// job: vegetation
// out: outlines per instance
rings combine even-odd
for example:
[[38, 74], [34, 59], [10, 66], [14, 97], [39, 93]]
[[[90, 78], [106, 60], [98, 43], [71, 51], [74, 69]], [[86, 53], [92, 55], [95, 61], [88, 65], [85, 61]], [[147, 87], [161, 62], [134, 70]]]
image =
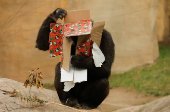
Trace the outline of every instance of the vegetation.
[[54, 86], [54, 83], [44, 83], [43, 87], [44, 85], [44, 88], [54, 90], [56, 90]]
[[158, 60], [157, 60], [155, 64], [143, 67], [133, 69], [127, 72], [120, 74], [112, 74], [109, 81], [110, 81], [110, 88], [122, 86], [126, 87], [130, 87], [135, 88], [140, 92], [147, 94], [145, 95], [149, 95], [151, 94], [155, 96], [161, 96], [170, 95], [170, 46], [164, 46], [160, 45], [159, 48], [160, 52], [160, 56]]
[[51, 88], [49, 87], [54, 87], [54, 83], [45, 83], [44, 85], [45, 89], [46, 87]]
[[30, 71], [29, 70], [29, 75], [27, 79], [26, 78], [24, 85], [26, 89], [28, 85], [29, 87], [30, 85], [29, 92], [29, 97], [27, 98], [24, 97], [20, 94], [18, 98], [19, 99], [26, 101], [25, 102], [26, 105], [29, 100], [30, 104], [33, 102], [34, 102], [34, 105], [32, 103], [33, 108], [34, 106], [36, 107], [37, 107], [37, 103], [39, 103], [42, 107], [42, 104], [49, 102], [47, 101], [43, 101], [45, 100], [38, 99], [36, 95], [32, 96], [31, 95], [31, 87], [33, 86], [37, 86], [37, 88], [38, 90], [40, 86], [43, 91], [43, 83], [42, 82], [43, 76], [41, 72], [38, 72], [39, 68], [35, 71], [34, 70]]

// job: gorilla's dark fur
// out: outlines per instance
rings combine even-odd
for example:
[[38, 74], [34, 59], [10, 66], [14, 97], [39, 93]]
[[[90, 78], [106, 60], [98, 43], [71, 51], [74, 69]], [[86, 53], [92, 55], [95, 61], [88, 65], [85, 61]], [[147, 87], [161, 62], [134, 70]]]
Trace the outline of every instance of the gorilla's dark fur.
[[[67, 92], [63, 91], [64, 86], [64, 82], [60, 82], [61, 75], [60, 68], [60, 63], [57, 64], [55, 70], [55, 78], [54, 82], [60, 101], [64, 104], [73, 107], [77, 108], [90, 109], [98, 107], [107, 96], [109, 93], [109, 84], [108, 79], [110, 75], [111, 71], [111, 67], [114, 60], [115, 51], [114, 50], [114, 44], [111, 36], [109, 32], [105, 30], [103, 30], [100, 48], [103, 53], [105, 57], [105, 61], [102, 66], [103, 67], [95, 67], [93, 59], [90, 57], [85, 56], [80, 54], [78, 55], [74, 55], [71, 60], [71, 64], [75, 67], [80, 68], [86, 68], [88, 71], [88, 75], [87, 80], [86, 82], [78, 83], [69, 91]], [[61, 17], [61, 19], [65, 16], [67, 12], [65, 10], [58, 8], [49, 16], [45, 19], [39, 31], [38, 36], [36, 42], [36, 46], [39, 50], [43, 50], [45, 51], [49, 49], [49, 45], [48, 40], [49, 42], [50, 23], [54, 23], [56, 18], [56, 20]], [[74, 54], [75, 50], [76, 41], [77, 37], [72, 37], [73, 42], [72, 49], [72, 54]]]

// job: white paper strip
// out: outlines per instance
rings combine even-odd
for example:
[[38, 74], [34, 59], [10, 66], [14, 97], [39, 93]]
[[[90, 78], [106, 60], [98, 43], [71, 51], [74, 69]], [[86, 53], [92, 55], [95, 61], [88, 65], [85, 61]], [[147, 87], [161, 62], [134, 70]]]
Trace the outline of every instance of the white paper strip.
[[83, 69], [75, 68], [74, 73], [74, 83], [78, 83], [77, 82], [79, 83], [85, 81], [87, 81], [87, 69]]
[[[82, 69], [74, 68], [70, 63], [70, 70], [69, 72], [65, 70], [62, 67], [61, 70], [61, 82], [64, 82], [64, 91], [68, 92], [66, 91], [68, 91], [75, 86], [75, 83], [80, 83], [84, 81], [87, 81], [87, 69]], [[105, 57], [100, 49], [94, 41], [93, 46], [92, 53], [93, 55], [94, 63], [96, 67], [101, 67], [102, 63], [105, 61]]]
[[71, 82], [64, 82], [64, 91], [68, 92], [66, 91], [68, 91], [75, 86], [75, 82], [74, 84], [72, 80]]
[[74, 68], [70, 63], [70, 68], [69, 72], [62, 68], [61, 69], [61, 78], [60, 82], [73, 81]]
[[101, 67], [102, 63], [105, 61], [105, 57], [100, 49], [94, 41], [93, 46], [92, 53], [93, 55], [94, 63], [96, 67]]
[[60, 82], [64, 82], [64, 91], [68, 92], [66, 91], [68, 91], [75, 86], [75, 83], [80, 83], [84, 81], [87, 81], [87, 69], [80, 69], [73, 67], [71, 63], [70, 64], [70, 68], [69, 72], [62, 68], [61, 69], [61, 77]]

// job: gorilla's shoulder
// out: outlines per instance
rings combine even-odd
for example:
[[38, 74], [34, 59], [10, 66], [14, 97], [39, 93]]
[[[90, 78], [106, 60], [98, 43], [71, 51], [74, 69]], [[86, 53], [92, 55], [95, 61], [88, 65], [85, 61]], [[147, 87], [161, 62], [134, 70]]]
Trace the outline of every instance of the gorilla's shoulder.
[[105, 29], [103, 29], [102, 36], [101, 43], [106, 44], [107, 44], [114, 47], [115, 45], [113, 40], [112, 37], [111, 33]]

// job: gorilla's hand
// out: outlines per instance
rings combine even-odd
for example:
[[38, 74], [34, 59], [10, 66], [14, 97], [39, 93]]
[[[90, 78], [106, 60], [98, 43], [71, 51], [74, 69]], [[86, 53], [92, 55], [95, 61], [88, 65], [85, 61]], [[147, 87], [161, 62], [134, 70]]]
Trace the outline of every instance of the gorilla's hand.
[[57, 22], [58, 18], [62, 19], [62, 18], [66, 16], [67, 13], [68, 12], [60, 8], [57, 9], [52, 13], [49, 15], [48, 16], [44, 21], [41, 26], [39, 30], [36, 42], [36, 49], [37, 47], [40, 51], [41, 50], [45, 51], [49, 49], [49, 38], [50, 28], [50, 24], [53, 23]]
[[66, 10], [59, 8], [57, 8], [53, 13], [56, 19], [60, 18], [61, 19], [62, 19], [66, 16], [67, 12]]
[[76, 55], [72, 56], [71, 60], [71, 64], [75, 67], [80, 68], [87, 68], [85, 69], [91, 68], [95, 66], [94, 63], [93, 58], [91, 57], [85, 56], [81, 54]]

